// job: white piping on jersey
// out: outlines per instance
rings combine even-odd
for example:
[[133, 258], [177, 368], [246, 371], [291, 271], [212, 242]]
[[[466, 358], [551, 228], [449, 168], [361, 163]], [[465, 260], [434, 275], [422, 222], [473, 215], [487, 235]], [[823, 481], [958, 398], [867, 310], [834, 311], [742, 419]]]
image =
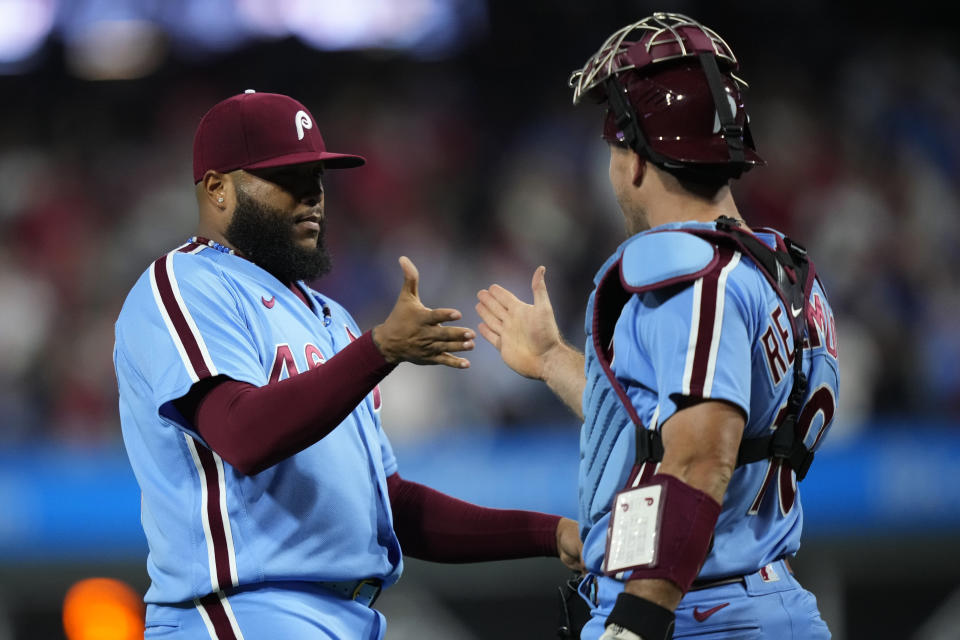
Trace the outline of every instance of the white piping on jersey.
[[719, 348], [726, 292], [726, 284], [729, 274], [738, 264], [741, 256], [740, 252], [735, 252], [727, 265], [722, 268], [718, 278], [717, 287], [717, 296], [711, 343], [703, 392], [703, 397], [707, 398], [711, 397], [712, 387], [714, 380], [717, 356]]
[[[236, 640], [245, 640], [244, 636], [239, 627], [239, 624], [228, 599], [222, 591], [218, 591], [216, 594], [219, 603], [223, 608]], [[194, 599], [194, 604], [202, 618], [209, 635], [212, 640], [227, 640], [220, 638], [204, 603], [199, 599]]]
[[[643, 479], [647, 464], [654, 462], [649, 460], [642, 463], [632, 483], [632, 488], [639, 487], [642, 479]], [[659, 472], [662, 462], [656, 462], [651, 475], [655, 475]]]
[[[721, 270], [717, 279], [712, 335], [710, 340], [706, 372], [703, 384], [702, 396], [707, 399], [711, 396], [721, 335], [726, 288], [726, 284], [729, 274], [739, 264], [741, 252], [734, 252], [730, 260]], [[704, 278], [700, 277], [694, 284], [691, 317], [691, 328], [689, 336], [681, 391], [683, 395], [689, 395], [696, 357], [701, 318], [702, 296]]]
[[[182, 298], [173, 268], [173, 256], [180, 251], [180, 247], [167, 254], [164, 258], [167, 276], [175, 299], [200, 350], [202, 358], [211, 376], [217, 375], [218, 373], [199, 330]], [[149, 272], [150, 283], [155, 302], [159, 310], [170, 335], [192, 382], [198, 382], [199, 376], [191, 362], [184, 345], [171, 319], [164, 303], [157, 284], [155, 270], [155, 265], [151, 265]], [[196, 253], [204, 249], [204, 246], [199, 246], [187, 253]]]
[[232, 532], [226, 505], [226, 489], [223, 465], [220, 456], [211, 450], [212, 455], [216, 464], [216, 472], [220, 498], [218, 508], [226, 539], [227, 551], [227, 559], [232, 585], [220, 585], [218, 577], [215, 542], [212, 534], [209, 517], [209, 493], [206, 482], [206, 475], [197, 448], [196, 442], [190, 434], [183, 433], [199, 476], [201, 492], [201, 518], [207, 550], [208, 562], [212, 591], [216, 592], [228, 586], [238, 586], [239, 581], [237, 572], [235, 550], [232, 538]]
[[632, 489], [638, 487], [643, 477], [645, 468], [648, 462], [641, 463], [641, 465], [631, 485]]
[[[642, 463], [638, 472], [632, 484], [634, 488], [638, 487], [643, 477], [646, 467], [651, 461], [648, 460]], [[656, 431], [659, 416], [660, 408], [659, 402], [655, 407], [648, 430]], [[658, 461], [654, 469], [654, 473], [658, 472], [660, 465]]]
[[229, 513], [227, 507], [227, 495], [225, 479], [225, 474], [222, 458], [216, 453], [211, 450], [217, 467], [217, 476], [219, 487], [219, 493], [220, 501], [219, 510], [222, 520], [227, 549], [228, 564], [231, 578], [232, 586], [239, 586], [239, 581], [236, 556]]
[[201, 501], [200, 509], [205, 541], [207, 546], [208, 562], [212, 591], [219, 590], [216, 567], [215, 548], [208, 516], [208, 493], [204, 471], [195, 443], [189, 434], [183, 433], [200, 479]]
[[173, 266], [173, 260], [174, 252], [170, 252], [166, 257], [167, 263], [167, 272], [175, 298], [200, 349], [203, 360], [206, 365], [211, 377], [217, 375], [217, 371], [202, 336], [185, 303], [182, 298], [174, 271]]
[[228, 599], [224, 594], [220, 594], [220, 599], [226, 613], [231, 626], [238, 640], [245, 640], [245, 639], [239, 627], [239, 624], [233, 611]]
[[212, 640], [218, 640], [218, 635], [211, 619], [204, 606], [199, 599], [194, 599], [194, 605], [200, 614], [209, 635]]
[[689, 395], [691, 381], [694, 365], [699, 330], [701, 298], [703, 283], [703, 277], [696, 279], [693, 289], [693, 297], [691, 321], [691, 328], [688, 343], [681, 391], [683, 395]]
[[175, 347], [191, 378], [192, 382], [197, 382], [199, 378], [195, 372], [184, 347], [164, 305], [157, 285], [154, 265], [152, 263], [149, 270], [149, 275], [151, 287], [154, 299], [169, 333], [171, 336]]
[[230, 604], [225, 594], [221, 593], [218, 593], [219, 600], [224, 608], [225, 612], [230, 623], [231, 627], [235, 634], [237, 640], [245, 640], [239, 626], [238, 622]]

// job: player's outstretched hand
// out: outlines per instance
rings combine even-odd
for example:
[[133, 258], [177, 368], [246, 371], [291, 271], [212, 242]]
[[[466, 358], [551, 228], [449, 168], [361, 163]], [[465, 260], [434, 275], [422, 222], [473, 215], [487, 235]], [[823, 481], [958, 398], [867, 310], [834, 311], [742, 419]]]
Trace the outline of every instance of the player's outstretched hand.
[[398, 260], [404, 275], [404, 281], [394, 308], [384, 322], [373, 329], [374, 342], [387, 361], [392, 363], [407, 361], [423, 365], [439, 364], [456, 368], [468, 368], [469, 360], [451, 355], [451, 352], [473, 350], [475, 333], [468, 328], [443, 326], [443, 322], [459, 320], [463, 315], [456, 309], [429, 309], [420, 302], [418, 290], [419, 273], [416, 267], [409, 258], [403, 256]]
[[579, 535], [579, 528], [576, 521], [566, 518], [561, 518], [558, 524], [556, 533], [558, 554], [564, 565], [571, 569], [583, 573], [585, 569], [582, 558], [582, 542]]
[[511, 292], [496, 284], [478, 292], [476, 309], [483, 321], [478, 326], [480, 334], [498, 349], [504, 362], [516, 372], [526, 377], [543, 380], [546, 361], [551, 351], [563, 344], [556, 321], [545, 283], [545, 266], [539, 266], [532, 277], [533, 305], [528, 304], [519, 299]]

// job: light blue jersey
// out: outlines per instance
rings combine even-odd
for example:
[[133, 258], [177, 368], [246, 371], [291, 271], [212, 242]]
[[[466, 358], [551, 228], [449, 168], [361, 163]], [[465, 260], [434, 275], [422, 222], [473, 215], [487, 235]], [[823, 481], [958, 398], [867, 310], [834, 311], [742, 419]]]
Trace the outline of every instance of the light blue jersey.
[[386, 477], [396, 471], [396, 461], [381, 424], [374, 393], [369, 394], [335, 430], [305, 450], [255, 475], [242, 475], [212, 451], [172, 404], [199, 380], [218, 374], [259, 387], [321, 365], [362, 333], [344, 308], [303, 286], [312, 309], [284, 284], [250, 261], [192, 242], [156, 260], [138, 280], [126, 300], [116, 324], [115, 365], [118, 378], [123, 439], [142, 492], [142, 522], [149, 545], [148, 570], [152, 583], [145, 599], [148, 603], [180, 603], [234, 587], [281, 581], [334, 582], [379, 577], [386, 587], [397, 580], [402, 568], [401, 551], [393, 529]]
[[[744, 438], [768, 436], [783, 417], [793, 381], [794, 344], [788, 310], [753, 260], [727, 246], [718, 248], [677, 228], [715, 229], [715, 224], [687, 223], [662, 226], [635, 236], [622, 245], [596, 276], [598, 284], [611, 267], [622, 269], [616, 276], [640, 291], [627, 297], [613, 331], [612, 344], [596, 345], [595, 291], [588, 306], [586, 362], [587, 384], [584, 395], [585, 425], [581, 436], [580, 513], [586, 567], [594, 574], [602, 574], [610, 505], [616, 492], [624, 488], [635, 460], [633, 425], [599, 363], [597, 347], [612, 352], [611, 370], [639, 421], [648, 429], [658, 429], [677, 411], [684, 398], [722, 400], [741, 408], [747, 417]], [[788, 466], [766, 459], [736, 468], [725, 494], [711, 549], [697, 579], [749, 575], [799, 550], [803, 514], [794, 471]], [[810, 348], [803, 351], [803, 370], [810, 381], [797, 426], [810, 450], [819, 446], [835, 412], [838, 390], [837, 347], [833, 314], [819, 281], [813, 284], [807, 316]], [[778, 236], [770, 230], [756, 235], [772, 248]]]

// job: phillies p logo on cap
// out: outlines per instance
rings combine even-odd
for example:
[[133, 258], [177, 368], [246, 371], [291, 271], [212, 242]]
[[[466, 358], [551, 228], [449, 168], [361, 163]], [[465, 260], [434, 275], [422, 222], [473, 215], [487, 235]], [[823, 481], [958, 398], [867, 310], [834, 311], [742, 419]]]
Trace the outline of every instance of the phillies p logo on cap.
[[359, 167], [366, 162], [362, 156], [327, 151], [319, 129], [314, 126], [315, 120], [303, 104], [285, 94], [259, 93], [249, 90], [245, 93], [233, 96], [213, 106], [202, 118], [194, 137], [194, 182], [198, 183], [209, 170], [225, 173], [236, 170], [275, 167], [322, 161], [324, 168], [330, 169]]
[[298, 140], [302, 140], [304, 137], [304, 129], [312, 129], [312, 122], [308, 113], [304, 110], [301, 110], [296, 113], [295, 119], [296, 123], [296, 128], [298, 136]]

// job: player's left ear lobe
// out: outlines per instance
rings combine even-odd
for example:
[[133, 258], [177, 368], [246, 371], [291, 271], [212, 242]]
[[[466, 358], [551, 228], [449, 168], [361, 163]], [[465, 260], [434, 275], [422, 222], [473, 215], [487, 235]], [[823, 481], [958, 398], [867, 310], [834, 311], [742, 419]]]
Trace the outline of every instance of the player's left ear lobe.
[[633, 156], [635, 159], [636, 165], [634, 173], [633, 182], [634, 186], [639, 186], [643, 180], [646, 164], [646, 160], [634, 152]]
[[229, 175], [221, 174], [215, 171], [211, 170], [204, 177], [203, 184], [203, 188], [206, 195], [215, 206], [223, 211], [227, 206], [227, 195], [232, 182]]

